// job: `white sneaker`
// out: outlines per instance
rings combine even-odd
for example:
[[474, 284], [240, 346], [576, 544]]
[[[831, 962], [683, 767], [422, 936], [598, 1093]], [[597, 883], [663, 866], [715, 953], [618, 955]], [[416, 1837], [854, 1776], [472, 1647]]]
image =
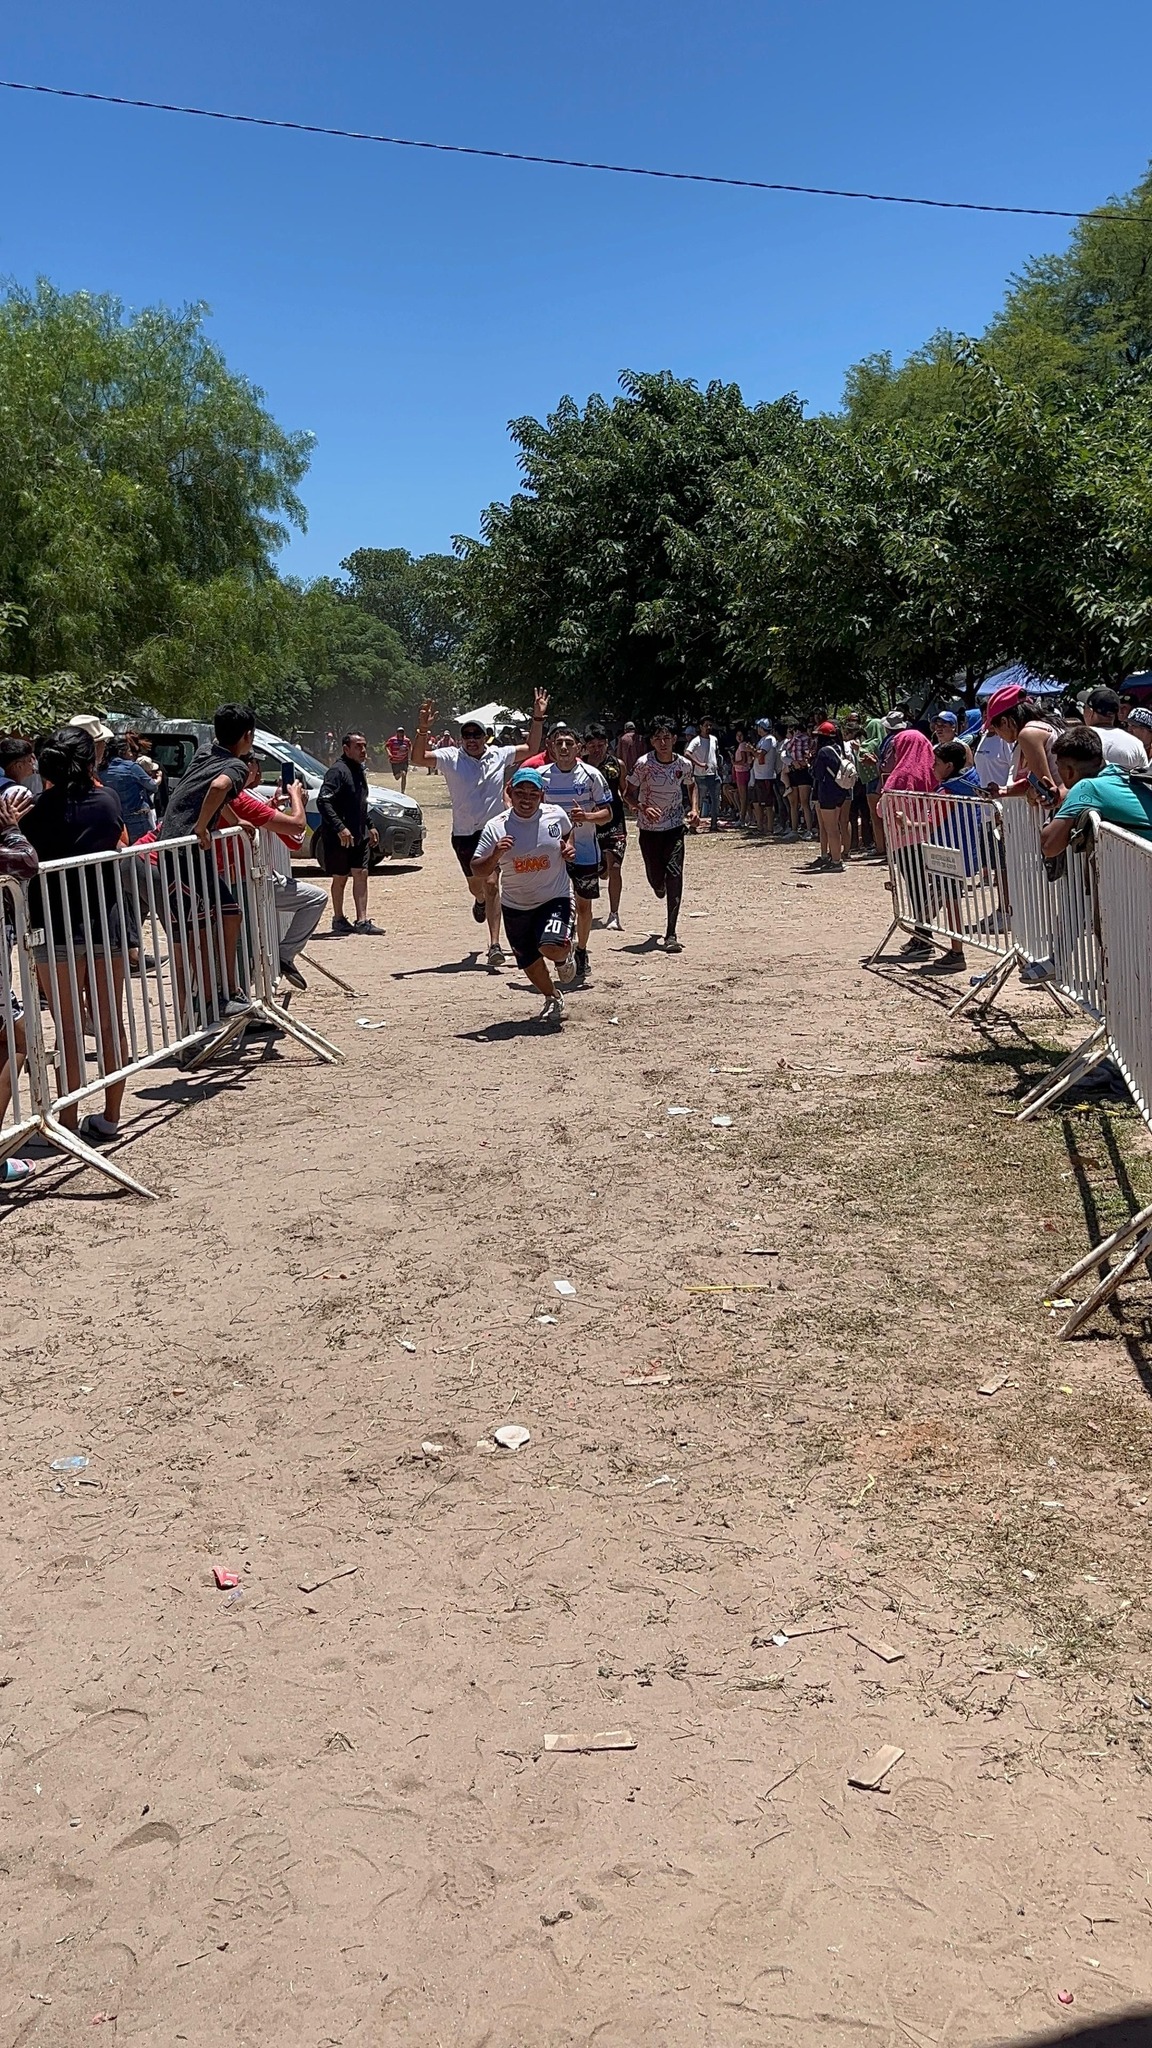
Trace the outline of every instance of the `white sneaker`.
[[488, 949], [487, 956], [487, 968], [490, 973], [496, 972], [506, 964], [505, 953], [499, 944], [491, 944]]
[[576, 978], [576, 966], [574, 954], [570, 952], [567, 958], [555, 968], [557, 981], [566, 986], [570, 986]]
[[613, 914], [607, 919], [604, 929], [610, 931], [622, 932], [622, 925], [618, 914]]
[[558, 990], [555, 995], [547, 999], [539, 1018], [540, 1023], [559, 1026], [563, 1024], [566, 1014], [564, 997]]

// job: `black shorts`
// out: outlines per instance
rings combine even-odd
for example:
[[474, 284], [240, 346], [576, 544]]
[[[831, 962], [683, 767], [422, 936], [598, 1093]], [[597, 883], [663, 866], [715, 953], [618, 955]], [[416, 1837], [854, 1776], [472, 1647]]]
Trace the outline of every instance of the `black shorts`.
[[568, 875], [576, 896], [586, 900], [595, 900], [599, 898], [600, 864], [568, 864]]
[[527, 909], [518, 909], [505, 904], [503, 908], [503, 920], [507, 938], [519, 967], [526, 969], [540, 959], [542, 945], [558, 946], [566, 943], [571, 937], [574, 913], [571, 899], [566, 895]]
[[638, 835], [640, 848], [649, 884], [658, 897], [665, 897], [668, 875], [680, 875], [683, 869], [685, 834], [683, 827], [665, 830], [640, 830]]
[[599, 871], [601, 879], [606, 878], [610, 860], [622, 865], [627, 849], [627, 827], [608, 827], [599, 834], [600, 856], [600, 864]]
[[788, 771], [788, 781], [791, 788], [811, 787], [813, 779], [811, 769], [806, 767], [790, 767]]
[[481, 837], [481, 831], [470, 834], [451, 836], [451, 845], [463, 872], [468, 880], [475, 879], [471, 864]]
[[168, 885], [168, 896], [172, 935], [176, 943], [180, 944], [183, 931], [193, 931], [206, 923], [218, 903], [222, 916], [239, 916], [239, 908], [235, 892], [215, 868], [213, 855], [202, 855], [198, 849], [181, 848], [172, 862]]
[[352, 871], [366, 868], [368, 861], [368, 838], [353, 842], [349, 847], [342, 844], [337, 836], [324, 833], [321, 838], [325, 872], [331, 876], [348, 876]]

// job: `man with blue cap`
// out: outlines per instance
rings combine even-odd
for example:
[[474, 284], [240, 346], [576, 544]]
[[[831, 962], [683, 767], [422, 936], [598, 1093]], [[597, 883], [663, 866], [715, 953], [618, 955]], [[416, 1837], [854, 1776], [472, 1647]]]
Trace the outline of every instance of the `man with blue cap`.
[[544, 778], [538, 769], [520, 766], [511, 777], [509, 808], [490, 818], [481, 831], [472, 861], [472, 873], [486, 886], [493, 876], [501, 880], [505, 933], [517, 963], [545, 1000], [539, 1022], [557, 1026], [564, 1022], [565, 998], [552, 980], [549, 963], [557, 965], [559, 979], [572, 981], [571, 941], [574, 911], [568, 865], [574, 857], [573, 829], [566, 811], [544, 800]]

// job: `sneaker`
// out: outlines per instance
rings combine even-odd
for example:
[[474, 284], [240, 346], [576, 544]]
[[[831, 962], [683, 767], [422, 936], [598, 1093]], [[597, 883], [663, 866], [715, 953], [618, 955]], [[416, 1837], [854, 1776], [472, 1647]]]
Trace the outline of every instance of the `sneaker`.
[[845, 870], [845, 864], [843, 860], [837, 860], [827, 859], [823, 864], [826, 871], [843, 873]]
[[353, 928], [352, 922], [342, 915], [333, 917], [331, 923], [331, 930], [334, 935], [344, 936], [351, 935]]
[[485, 922], [487, 913], [485, 902], [473, 898], [472, 909], [472, 915], [475, 922], [481, 924]]
[[576, 964], [574, 976], [570, 985], [574, 990], [582, 990], [591, 986], [589, 975], [589, 968], [587, 962]]
[[683, 947], [677, 936], [673, 933], [666, 936], [663, 942], [663, 947], [666, 953], [682, 954]]
[[563, 996], [558, 990], [553, 996], [547, 999], [538, 1019], [540, 1023], [557, 1026], [562, 1025], [565, 1019], [565, 1002]]
[[297, 990], [306, 990], [308, 985], [306, 979], [294, 962], [281, 959], [279, 964], [281, 977]]
[[252, 999], [240, 992], [231, 994], [223, 1005], [221, 1015], [227, 1018], [235, 1018], [249, 1013], [253, 1007]]
[[494, 943], [489, 946], [487, 953], [487, 970], [491, 973], [495, 973], [506, 964], [504, 951], [499, 944]]
[[622, 925], [618, 914], [611, 914], [607, 920], [604, 929], [608, 931], [622, 932]]
[[360, 920], [356, 920], [352, 927], [353, 932], [358, 935], [363, 935], [384, 936], [384, 928], [378, 926], [370, 917]]
[[967, 962], [964, 954], [950, 951], [938, 958], [927, 963], [923, 971], [926, 973], [943, 974], [966, 970]]
[[571, 952], [568, 957], [555, 968], [557, 981], [566, 986], [571, 986], [576, 977], [576, 964]]
[[912, 936], [899, 950], [902, 957], [930, 956], [934, 950], [931, 940], [925, 937]]
[[99, 1147], [112, 1142], [120, 1136], [120, 1128], [118, 1124], [112, 1124], [100, 1114], [93, 1114], [83, 1118], [80, 1123], [78, 1135], [87, 1144]]

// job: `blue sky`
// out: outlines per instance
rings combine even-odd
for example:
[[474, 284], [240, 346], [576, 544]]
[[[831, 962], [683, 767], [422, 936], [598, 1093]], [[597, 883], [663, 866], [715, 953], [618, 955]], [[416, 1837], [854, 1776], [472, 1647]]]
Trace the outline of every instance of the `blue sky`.
[[[623, 366], [737, 381], [751, 400], [795, 389], [816, 409], [837, 404], [846, 365], [874, 348], [906, 353], [938, 326], [978, 332], [1027, 255], [1063, 244], [1061, 225], [672, 186], [229, 128], [167, 116], [0, 94], [0, 273], [117, 293], [128, 303], [206, 301], [227, 359], [263, 387], [278, 418], [318, 436], [306, 493], [310, 530], [284, 557], [293, 574], [329, 573], [355, 545], [446, 548], [454, 531], [477, 532], [481, 507], [516, 487], [507, 420], [612, 387]], [[789, 180], [1067, 207], [1089, 206], [1137, 181], [1152, 154], [1152, 8], [1117, 0], [1102, 28], [1069, 0], [973, 0], [962, 10], [903, 1], [607, 0], [371, 5], [365, 0], [202, 0], [194, 10], [161, 0], [54, 0], [53, 8], [10, 10], [0, 49], [4, 76], [433, 138]]]

